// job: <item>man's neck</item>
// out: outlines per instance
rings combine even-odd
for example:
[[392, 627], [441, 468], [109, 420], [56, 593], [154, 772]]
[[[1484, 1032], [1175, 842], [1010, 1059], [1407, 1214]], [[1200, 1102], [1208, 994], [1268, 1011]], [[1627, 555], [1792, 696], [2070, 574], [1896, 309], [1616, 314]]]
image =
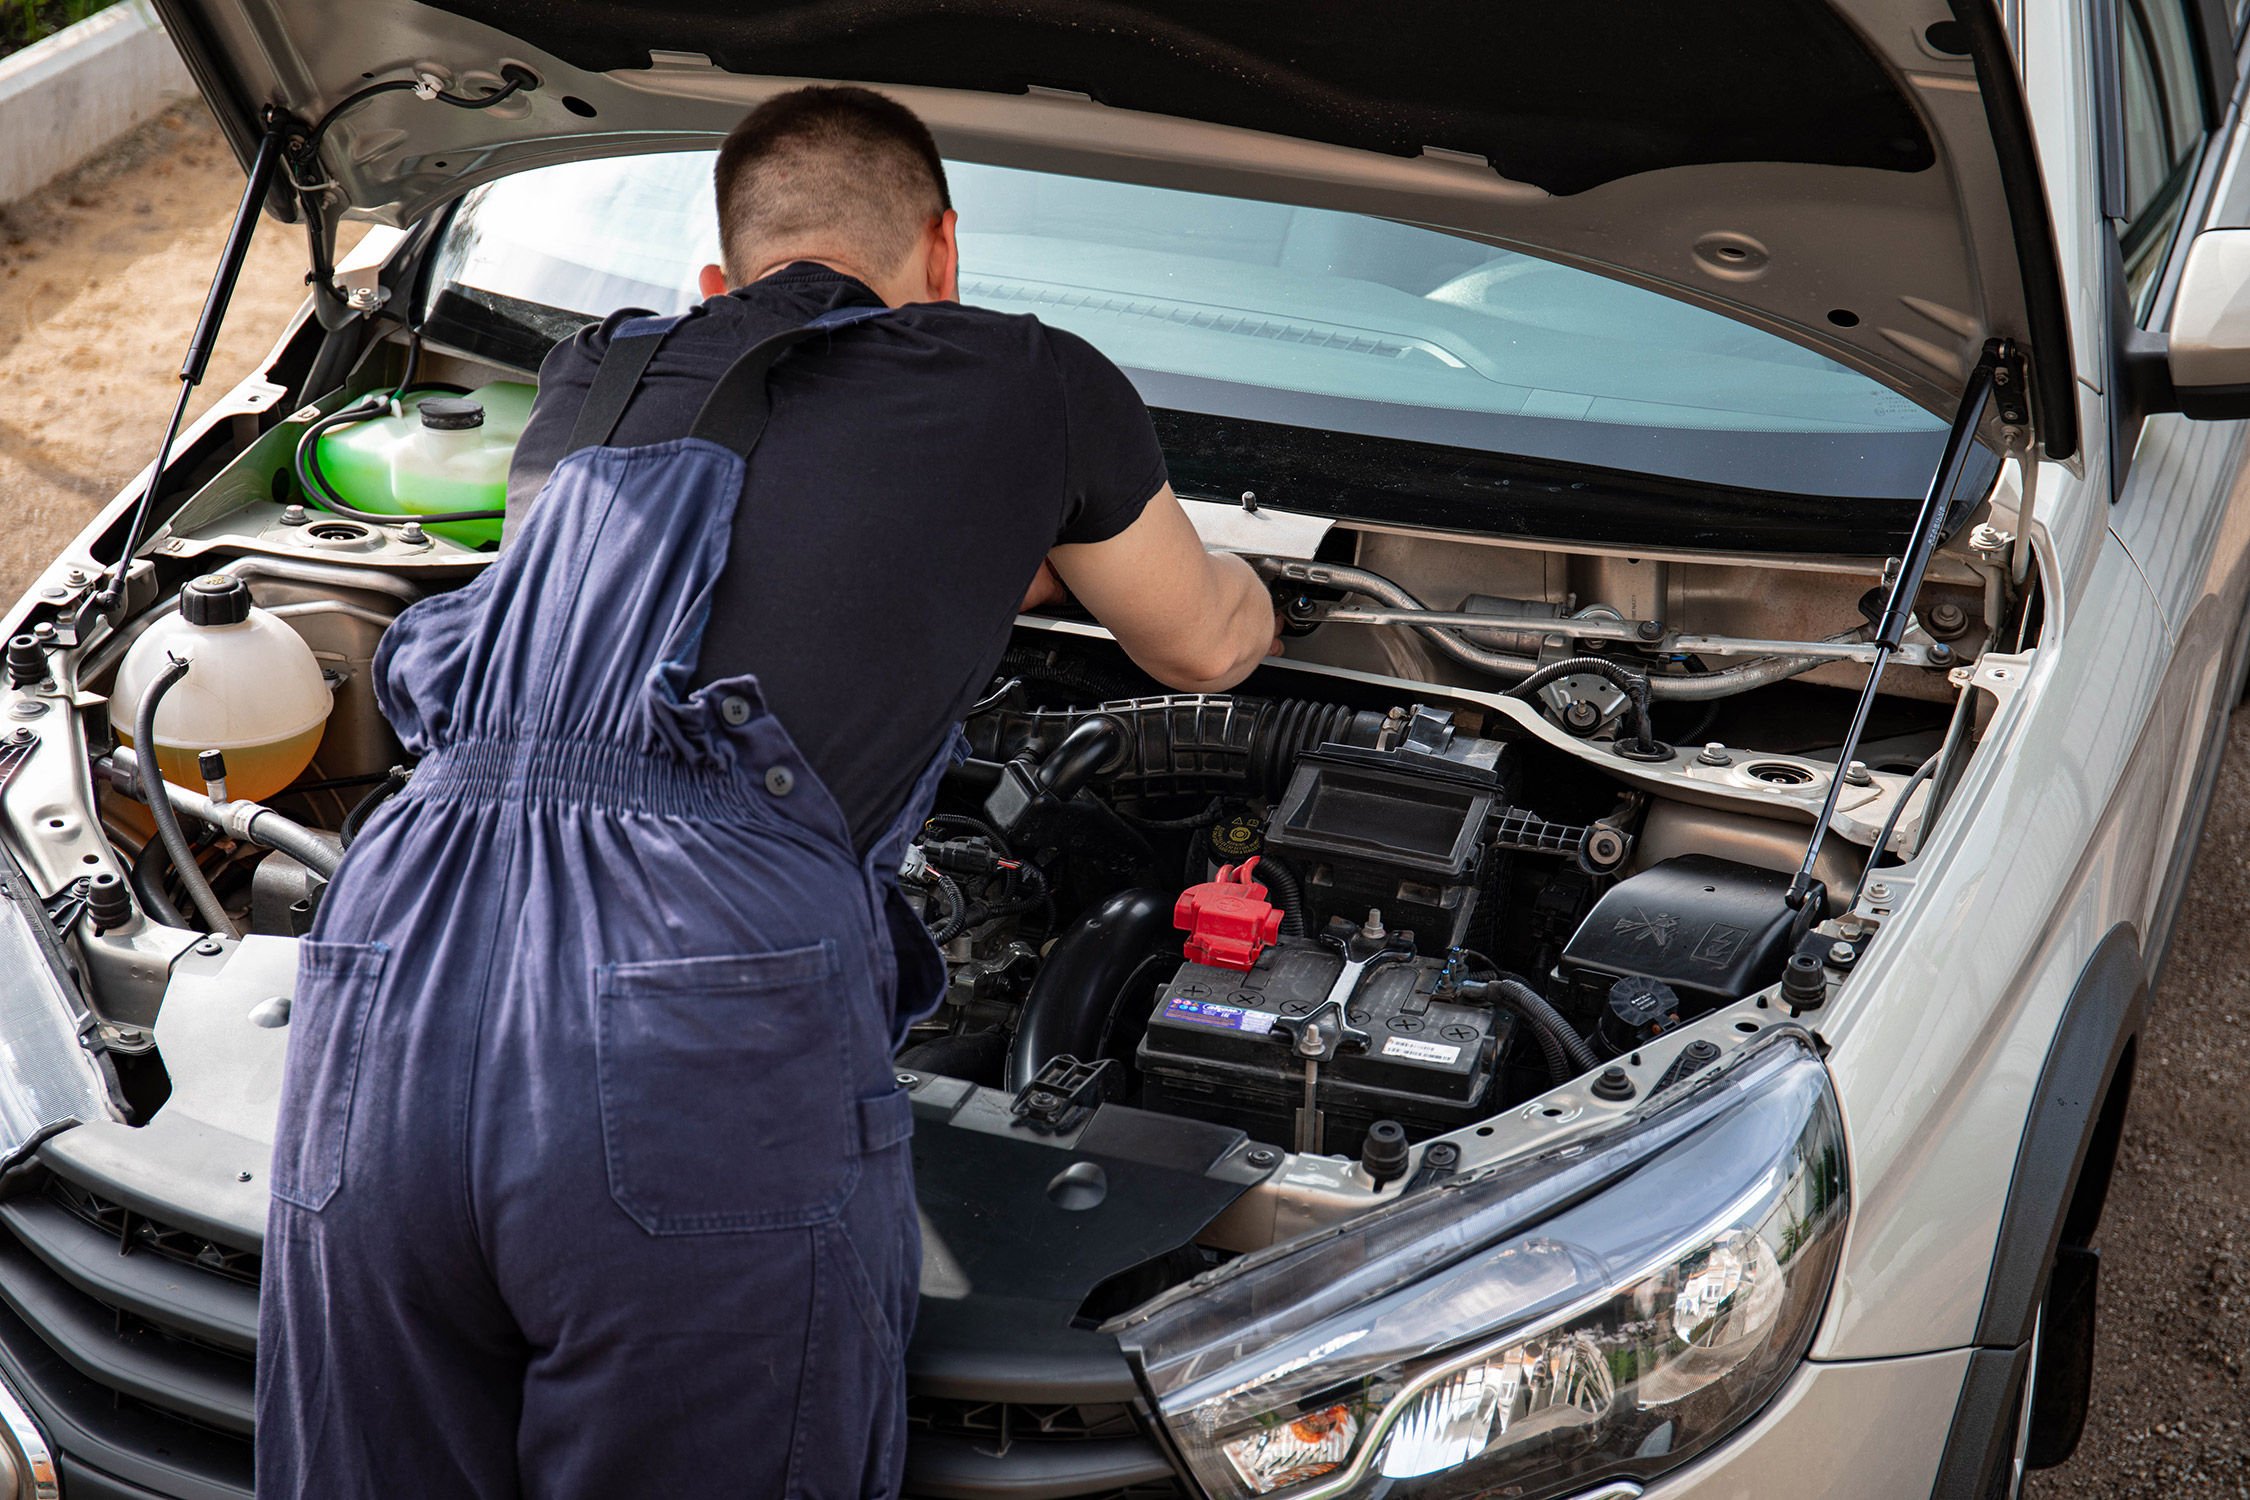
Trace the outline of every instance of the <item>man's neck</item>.
[[762, 280], [798, 265], [816, 265], [860, 281], [864, 284], [873, 285], [872, 279], [866, 271], [844, 259], [819, 255], [804, 254], [789, 256], [764, 266], [738, 284], [746, 285]]

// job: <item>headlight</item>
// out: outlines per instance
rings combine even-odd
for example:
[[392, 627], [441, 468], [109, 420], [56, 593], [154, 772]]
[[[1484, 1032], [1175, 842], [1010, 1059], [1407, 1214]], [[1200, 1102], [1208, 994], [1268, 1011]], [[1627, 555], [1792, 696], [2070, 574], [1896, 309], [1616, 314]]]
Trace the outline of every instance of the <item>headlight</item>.
[[82, 1024], [92, 1024], [83, 1003], [62, 976], [61, 958], [27, 878], [10, 854], [0, 853], [0, 951], [0, 1163], [11, 1164], [30, 1147], [67, 1125], [117, 1117], [101, 1072], [79, 1039]]
[[1848, 1200], [1841, 1122], [1827, 1074], [1801, 1030], [1776, 1026], [1705, 1083], [1661, 1098], [1613, 1132], [1423, 1191], [1305, 1243], [1247, 1257], [1112, 1324], [1180, 1454], [1206, 1491], [1222, 1500], [1375, 1495], [1421, 1500], [1502, 1494], [1529, 1500], [1607, 1478], [1646, 1478], [1687, 1460], [1757, 1411], [1804, 1355], [1833, 1276]]

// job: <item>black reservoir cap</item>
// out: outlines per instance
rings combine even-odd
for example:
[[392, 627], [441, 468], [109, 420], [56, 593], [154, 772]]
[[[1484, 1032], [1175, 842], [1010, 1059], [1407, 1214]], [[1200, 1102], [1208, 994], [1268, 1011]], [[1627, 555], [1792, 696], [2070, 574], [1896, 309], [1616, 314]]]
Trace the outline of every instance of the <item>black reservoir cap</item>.
[[439, 430], [467, 430], [481, 427], [486, 419], [482, 404], [472, 399], [460, 397], [429, 397], [421, 401], [417, 407], [422, 427]]
[[215, 573], [200, 576], [192, 580], [183, 588], [180, 599], [182, 617], [192, 624], [210, 626], [238, 624], [246, 620], [251, 606], [250, 592], [241, 580], [226, 574]]

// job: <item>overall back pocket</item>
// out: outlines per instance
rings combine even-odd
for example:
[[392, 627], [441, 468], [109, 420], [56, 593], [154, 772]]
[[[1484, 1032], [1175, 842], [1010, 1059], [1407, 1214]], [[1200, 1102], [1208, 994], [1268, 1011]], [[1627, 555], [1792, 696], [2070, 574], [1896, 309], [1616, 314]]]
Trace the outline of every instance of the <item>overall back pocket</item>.
[[595, 972], [597, 1070], [607, 1173], [613, 1199], [651, 1234], [687, 1234], [805, 1226], [837, 1216], [858, 1179], [860, 1143], [849, 1005], [839, 993], [835, 950], [828, 942], [784, 951], [605, 965]]
[[307, 940], [300, 942], [297, 982], [290, 1009], [290, 1028], [270, 1184], [274, 1197], [315, 1212], [334, 1198], [342, 1183], [349, 1126], [366, 1027], [389, 953], [381, 943], [342, 943]]

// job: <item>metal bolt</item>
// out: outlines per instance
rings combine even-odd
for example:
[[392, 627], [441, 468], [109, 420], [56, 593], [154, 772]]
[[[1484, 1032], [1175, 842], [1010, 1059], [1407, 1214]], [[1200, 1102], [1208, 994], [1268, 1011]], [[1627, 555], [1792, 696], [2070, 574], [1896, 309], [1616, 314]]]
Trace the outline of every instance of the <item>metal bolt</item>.
[[292, 503], [284, 506], [280, 520], [283, 526], [301, 526], [307, 523], [308, 515], [304, 504]]
[[910, 1072], [900, 1072], [894, 1075], [896, 1082], [903, 1087], [912, 1088], [919, 1082], [918, 1075]]
[[115, 1035], [118, 1042], [125, 1045], [139, 1045], [144, 1039], [144, 1033], [137, 1028], [123, 1027], [116, 1030]]
[[1723, 743], [1715, 741], [1706, 743], [1696, 758], [1699, 763], [1707, 766], [1722, 767], [1732, 764], [1732, 759]]
[[380, 288], [372, 286], [356, 286], [348, 289], [344, 299], [347, 305], [355, 311], [364, 312], [372, 311], [381, 305], [383, 299]]
[[206, 956], [215, 956], [225, 952], [224, 942], [216, 936], [207, 936], [196, 944], [195, 950], [198, 954]]
[[1878, 881], [1870, 884], [1867, 889], [1866, 894], [1869, 900], [1880, 903], [1889, 900], [1891, 895], [1891, 889], [1887, 882]]
[[43, 647], [52, 647], [58, 640], [58, 631], [52, 622], [42, 620], [34, 624], [30, 632]]
[[427, 545], [429, 538], [422, 525], [416, 521], [408, 521], [400, 528], [399, 535], [401, 541], [407, 545], [416, 546]]
[[1254, 490], [1244, 490], [1240, 496], [1240, 503], [1243, 510], [1255, 513], [1258, 509], [1258, 496]]
[[238, 1172], [236, 1176], [237, 1183], [249, 1183], [252, 1179], [252, 1173], [246, 1170]]
[[1989, 523], [1980, 523], [1971, 531], [1970, 542], [1971, 551], [1988, 560], [2005, 553], [2013, 542], [2013, 535]]
[[1424, 1161], [1426, 1166], [1442, 1169], [1450, 1169], [1458, 1163], [1460, 1155], [1460, 1148], [1452, 1142], [1439, 1141], [1431, 1143], [1425, 1150]]
[[1046, 1090], [1035, 1090], [1027, 1096], [1027, 1104], [1030, 1108], [1042, 1111], [1052, 1109], [1059, 1102], [1056, 1095]]
[[1278, 1153], [1270, 1148], [1255, 1147], [1245, 1152], [1245, 1161], [1253, 1167], [1268, 1168], [1276, 1165], [1279, 1159]]
[[1839, 967], [1848, 967], [1856, 961], [1857, 949], [1849, 942], [1837, 941], [1830, 946], [1827, 956], [1830, 963]]
[[1636, 624], [1636, 635], [1643, 641], [1653, 642], [1661, 638], [1664, 629], [1662, 622], [1654, 620], [1643, 620]]
[[1590, 730], [1598, 725], [1601, 717], [1599, 707], [1590, 701], [1579, 699], [1571, 702], [1565, 709], [1562, 716], [1566, 725], [1572, 729], [1581, 732]]
[[35, 732], [26, 726], [14, 729], [8, 736], [10, 742], [17, 744], [30, 744], [36, 737]]
[[1949, 668], [1956, 658], [1952, 647], [1942, 640], [1933, 643], [1928, 649], [1925, 659], [1932, 668]]
[[1848, 763], [1844, 775], [1844, 781], [1849, 785], [1861, 787], [1872, 785], [1872, 777], [1864, 762], [1853, 760]]
[[1967, 621], [1966, 612], [1959, 604], [1949, 600], [1935, 602], [1929, 610], [1926, 624], [1931, 633], [1941, 639], [1951, 639], [1966, 629]]
[[67, 570], [64, 576], [67, 584], [74, 585], [82, 585], [88, 581], [88, 576], [83, 569], [72, 567]]

